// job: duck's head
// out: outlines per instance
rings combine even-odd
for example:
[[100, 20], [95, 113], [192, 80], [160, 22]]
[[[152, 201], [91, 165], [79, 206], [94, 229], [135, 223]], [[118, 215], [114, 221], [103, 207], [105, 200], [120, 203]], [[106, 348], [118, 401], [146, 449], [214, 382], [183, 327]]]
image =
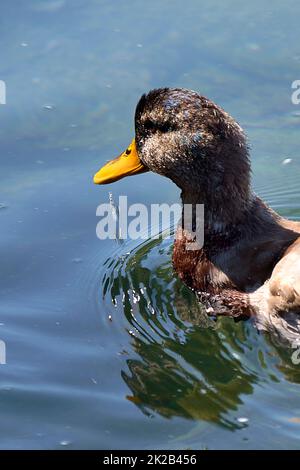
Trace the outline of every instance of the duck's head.
[[199, 202], [211, 204], [220, 202], [224, 203], [224, 198], [233, 202], [238, 199], [241, 206], [249, 198], [249, 181], [250, 167], [245, 136], [239, 125], [225, 112], [211, 101], [193, 91], [174, 88], [164, 88], [150, 91], [147, 95], [143, 95], [137, 105], [135, 115], [135, 138], [125, 152], [115, 159], [109, 162], [96, 173], [93, 180], [97, 184], [108, 184], [128, 175], [132, 175], [150, 170], [169, 178], [182, 190], [183, 198], [192, 201], [195, 196]]

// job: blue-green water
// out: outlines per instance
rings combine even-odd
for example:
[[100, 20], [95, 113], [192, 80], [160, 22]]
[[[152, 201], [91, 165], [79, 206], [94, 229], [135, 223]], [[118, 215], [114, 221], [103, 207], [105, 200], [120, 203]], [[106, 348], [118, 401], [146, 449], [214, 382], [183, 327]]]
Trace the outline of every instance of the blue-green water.
[[[0, 77], [7, 85], [7, 105], [0, 105], [1, 184], [0, 189], [1, 256], [0, 337], [7, 345], [7, 365], [0, 365], [0, 448], [33, 448], [198, 448], [300, 448], [300, 365], [293, 365], [290, 352], [275, 344], [270, 337], [258, 333], [251, 324], [222, 319], [215, 324], [203, 320], [193, 296], [174, 276], [170, 263], [172, 241], [129, 241], [122, 245], [96, 239], [96, 206], [108, 200], [108, 188], [92, 185], [92, 175], [107, 159], [120, 153], [133, 138], [133, 112], [140, 94], [158, 86], [180, 86], [194, 89], [216, 101], [240, 121], [252, 143], [253, 181], [258, 193], [285, 217], [300, 218], [299, 161], [300, 106], [291, 103], [291, 82], [300, 78], [299, 1], [204, 1], [154, 0], [150, 3], [134, 1], [69, 0], [1, 1], [0, 12], [1, 56]], [[118, 182], [111, 189], [116, 200], [119, 194], [127, 194], [130, 202], [178, 202], [180, 192], [168, 181], [150, 173]]]

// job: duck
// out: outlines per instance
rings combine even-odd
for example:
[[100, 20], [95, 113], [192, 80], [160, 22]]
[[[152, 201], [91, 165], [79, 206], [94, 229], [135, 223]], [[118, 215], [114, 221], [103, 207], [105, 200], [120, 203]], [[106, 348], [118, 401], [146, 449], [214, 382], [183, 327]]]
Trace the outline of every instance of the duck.
[[204, 205], [203, 229], [205, 241], [196, 249], [188, 249], [195, 236], [192, 227], [179, 223], [175, 239], [172, 258], [174, 271], [185, 284], [194, 291], [208, 315], [232, 317], [235, 321], [252, 319], [258, 330], [268, 331], [290, 343], [300, 340], [300, 222], [283, 218], [266, 204], [253, 190], [251, 184], [251, 169], [249, 145], [244, 130], [230, 115], [212, 101], [195, 91], [182, 88], [159, 88], [142, 95], [135, 109], [135, 136], [128, 148], [116, 158], [105, 164], [94, 176], [94, 183], [100, 185], [113, 183], [124, 177], [151, 171], [170, 179], [180, 188], [183, 211], [186, 206], [195, 207], [199, 204]]

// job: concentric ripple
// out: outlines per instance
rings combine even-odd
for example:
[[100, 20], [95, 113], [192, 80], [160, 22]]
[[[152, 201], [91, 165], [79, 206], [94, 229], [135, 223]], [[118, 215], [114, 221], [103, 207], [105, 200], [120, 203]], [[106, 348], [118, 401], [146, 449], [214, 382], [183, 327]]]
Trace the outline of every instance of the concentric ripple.
[[[107, 258], [100, 273], [101, 281], [97, 294], [105, 320], [109, 319], [118, 339], [122, 336], [128, 358], [122, 376], [130, 391], [127, 398], [134, 403], [148, 416], [157, 414], [169, 418], [173, 416], [218, 424], [232, 430], [248, 427], [248, 419], [239, 421], [239, 409], [254, 393], [267, 394], [270, 387], [284, 397], [285, 390], [280, 388], [281, 379], [300, 383], [300, 373], [292, 364], [285, 352], [275, 348], [267, 338], [258, 334], [250, 322], [236, 323], [230, 319], [223, 318], [215, 322], [207, 317], [193, 293], [181, 283], [173, 271], [171, 260], [173, 240], [160, 238], [148, 240], [139, 244], [123, 244], [116, 249], [113, 255]], [[126, 339], [130, 334], [129, 349], [125, 338], [126, 331]]]

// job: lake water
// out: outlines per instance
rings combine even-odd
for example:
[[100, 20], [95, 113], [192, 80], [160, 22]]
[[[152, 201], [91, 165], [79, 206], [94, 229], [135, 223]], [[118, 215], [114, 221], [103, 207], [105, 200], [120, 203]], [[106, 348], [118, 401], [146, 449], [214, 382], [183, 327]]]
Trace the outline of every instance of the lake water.
[[5, 449], [115, 449], [162, 448], [169, 449], [272, 448], [300, 448], [300, 366], [292, 363], [290, 352], [275, 344], [272, 338], [258, 333], [251, 324], [224, 319], [214, 323], [202, 318], [193, 294], [175, 278], [171, 266], [172, 240], [129, 241], [119, 246], [114, 240], [99, 241], [96, 236], [96, 206], [108, 200], [108, 190], [112, 190], [114, 198], [127, 193], [130, 202], [179, 202], [179, 190], [169, 181], [151, 173], [123, 180], [109, 188], [93, 186], [92, 174], [108, 159], [119, 154], [133, 138], [133, 112], [141, 93], [158, 86], [180, 86], [195, 89], [220, 104], [243, 125], [252, 145], [253, 181], [256, 191], [284, 216], [300, 219], [299, 160], [300, 107], [291, 103], [291, 82], [300, 78], [299, 1], [245, 1], [154, 0], [150, 2], [90, 0], [2, 1], [0, 9], [1, 51], [0, 79], [7, 84], [7, 104], [0, 106], [1, 130], [0, 242], [1, 258], [0, 339], [6, 343], [7, 365], [0, 365], [0, 448]]

